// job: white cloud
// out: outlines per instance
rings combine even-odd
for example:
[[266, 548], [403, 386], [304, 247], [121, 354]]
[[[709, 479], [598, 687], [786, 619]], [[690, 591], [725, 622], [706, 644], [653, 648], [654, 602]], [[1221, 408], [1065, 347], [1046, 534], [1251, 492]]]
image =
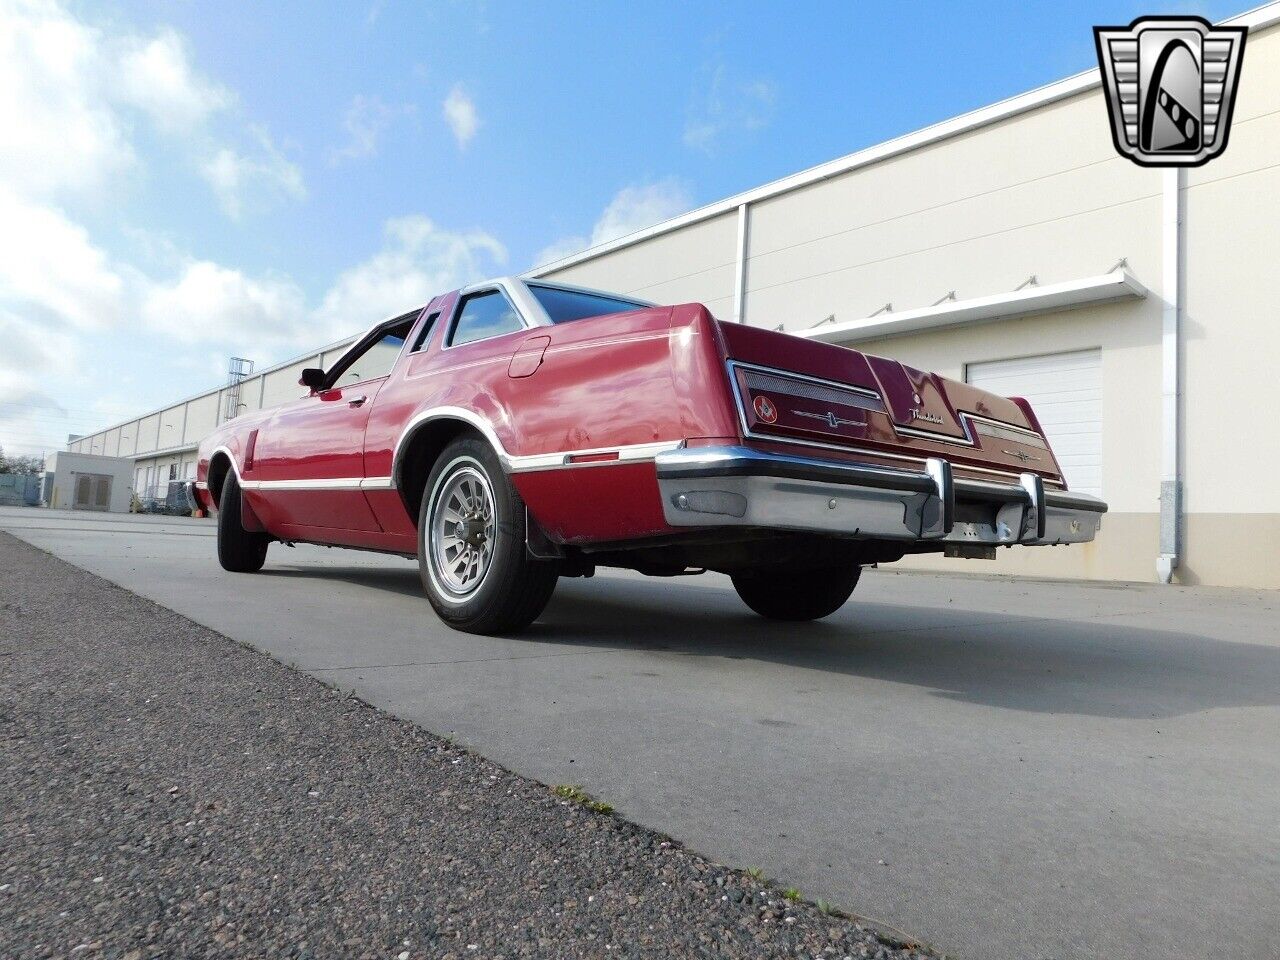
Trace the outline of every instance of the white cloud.
[[199, 76], [190, 66], [185, 40], [171, 29], [149, 40], [129, 39], [123, 42], [118, 62], [118, 86], [120, 98], [146, 113], [159, 128], [172, 132], [188, 131], [203, 124], [211, 114], [228, 106], [233, 98], [224, 88]]
[[201, 75], [192, 65], [186, 39], [169, 28], [149, 36], [120, 31], [110, 32], [79, 20], [53, 0], [0, 0], [0, 184], [30, 199], [81, 197], [115, 187], [119, 176], [138, 162], [132, 135], [140, 118], [178, 145], [214, 187], [222, 208], [237, 217], [247, 208], [305, 196], [302, 172], [282, 154], [263, 130], [251, 127], [247, 131], [254, 147], [248, 151], [215, 137], [211, 119], [231, 106], [235, 98], [224, 87]]
[[379, 98], [356, 95], [348, 107], [343, 120], [343, 126], [348, 136], [348, 143], [330, 151], [330, 163], [336, 165], [343, 162], [373, 156], [377, 152], [381, 136], [398, 116], [410, 114], [416, 109], [410, 104], [393, 107], [386, 104]]
[[705, 76], [689, 110], [684, 131], [685, 145], [711, 155], [715, 153], [727, 140], [755, 132], [766, 127], [772, 119], [777, 91], [770, 82], [761, 79], [745, 80], [734, 77], [723, 64], [704, 71]]
[[83, 329], [100, 329], [116, 323], [123, 316], [125, 280], [111, 265], [106, 254], [92, 242], [86, 230], [54, 207], [28, 202], [0, 188], [0, 298], [0, 303], [12, 309], [21, 306], [33, 308]]
[[255, 127], [254, 132], [259, 148], [255, 156], [245, 155], [229, 147], [220, 148], [203, 166], [201, 172], [212, 188], [224, 212], [233, 219], [239, 219], [248, 207], [256, 212], [269, 208], [286, 199], [303, 199], [306, 195], [305, 183], [300, 169], [280, 152], [264, 129]]
[[478, 113], [473, 101], [460, 85], [455, 85], [444, 101], [442, 107], [443, 116], [450, 127], [460, 148], [464, 149], [475, 135], [480, 124]]
[[203, 259], [187, 263], [176, 279], [154, 284], [144, 294], [141, 315], [152, 328], [187, 342], [212, 341], [255, 344], [261, 348], [275, 349], [296, 342], [305, 313], [305, 295], [290, 278], [274, 276], [254, 279], [236, 270]]
[[[497, 239], [484, 231], [454, 232], [441, 229], [425, 216], [415, 215], [389, 220], [385, 225], [386, 244], [381, 252], [340, 274], [313, 315], [315, 327], [324, 334], [319, 339], [335, 339], [401, 311], [423, 303], [438, 294], [492, 274], [506, 259], [506, 249]], [[311, 343], [318, 341], [313, 333]]]
[[27, 195], [48, 195], [60, 190], [82, 191], [99, 185], [111, 174], [130, 167], [136, 157], [119, 120], [104, 94], [107, 71], [102, 50], [104, 41], [100, 32], [79, 22], [51, 3], [0, 2], [0, 182]]
[[340, 274], [314, 307], [309, 307], [304, 292], [290, 277], [276, 274], [258, 277], [206, 260], [189, 260], [172, 280], [145, 283], [141, 296], [141, 316], [150, 328], [181, 341], [216, 344], [261, 361], [272, 360], [356, 333], [377, 321], [426, 302], [429, 298], [490, 274], [507, 257], [503, 245], [484, 231], [456, 232], [441, 229], [425, 216], [413, 215], [386, 221], [383, 249]]
[[630, 185], [618, 191], [598, 218], [589, 236], [568, 236], [550, 244], [538, 254], [534, 265], [549, 263], [585, 249], [611, 241], [664, 221], [690, 209], [693, 202], [687, 188], [680, 180], [669, 178], [646, 184]]

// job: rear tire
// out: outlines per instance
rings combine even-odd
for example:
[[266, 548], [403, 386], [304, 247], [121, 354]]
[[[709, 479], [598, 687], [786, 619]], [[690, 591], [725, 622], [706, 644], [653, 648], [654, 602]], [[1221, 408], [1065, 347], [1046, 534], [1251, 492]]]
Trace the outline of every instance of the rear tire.
[[734, 574], [731, 579], [739, 596], [754, 612], [768, 619], [794, 622], [821, 619], [837, 611], [848, 599], [860, 579], [861, 567], [852, 566], [790, 570], [771, 568]]
[[485, 635], [514, 633], [523, 630], [540, 615], [552, 595], [560, 573], [557, 562], [533, 559], [526, 548], [526, 508], [487, 441], [467, 436], [450, 443], [436, 461], [427, 480], [419, 512], [418, 553], [420, 573], [425, 592], [440, 618], [459, 631]]
[[264, 564], [270, 540], [268, 534], [245, 530], [242, 521], [242, 494], [236, 475], [232, 470], [225, 479], [220, 498], [217, 527], [217, 549], [219, 562], [224, 569], [231, 572], [248, 573], [258, 572]]

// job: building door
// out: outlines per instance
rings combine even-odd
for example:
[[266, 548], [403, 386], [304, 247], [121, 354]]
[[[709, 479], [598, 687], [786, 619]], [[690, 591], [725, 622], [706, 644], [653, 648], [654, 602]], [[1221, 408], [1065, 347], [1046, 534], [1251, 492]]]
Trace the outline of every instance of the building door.
[[112, 480], [110, 475], [76, 474], [72, 509], [102, 511], [109, 509]]
[[1020, 396], [1029, 401], [1045, 432], [1071, 490], [1098, 496], [1102, 495], [1101, 449], [1102, 443], [1101, 355], [1097, 349], [1000, 361], [968, 364], [966, 368], [966, 382], [1002, 396]]

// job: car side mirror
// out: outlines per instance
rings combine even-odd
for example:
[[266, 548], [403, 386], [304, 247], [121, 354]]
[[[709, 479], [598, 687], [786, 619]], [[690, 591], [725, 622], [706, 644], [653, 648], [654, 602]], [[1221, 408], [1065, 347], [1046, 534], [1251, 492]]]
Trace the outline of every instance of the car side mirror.
[[318, 368], [304, 368], [301, 372], [299, 383], [314, 391], [319, 389], [323, 386], [325, 378], [325, 370]]

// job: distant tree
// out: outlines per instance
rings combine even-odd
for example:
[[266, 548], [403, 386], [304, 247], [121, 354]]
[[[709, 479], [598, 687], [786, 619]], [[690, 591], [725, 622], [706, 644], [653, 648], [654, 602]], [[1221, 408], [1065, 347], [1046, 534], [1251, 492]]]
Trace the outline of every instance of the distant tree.
[[0, 446], [0, 473], [8, 474], [31, 475], [42, 473], [44, 469], [44, 463], [42, 458], [34, 456], [9, 456], [5, 454], [2, 446]]

